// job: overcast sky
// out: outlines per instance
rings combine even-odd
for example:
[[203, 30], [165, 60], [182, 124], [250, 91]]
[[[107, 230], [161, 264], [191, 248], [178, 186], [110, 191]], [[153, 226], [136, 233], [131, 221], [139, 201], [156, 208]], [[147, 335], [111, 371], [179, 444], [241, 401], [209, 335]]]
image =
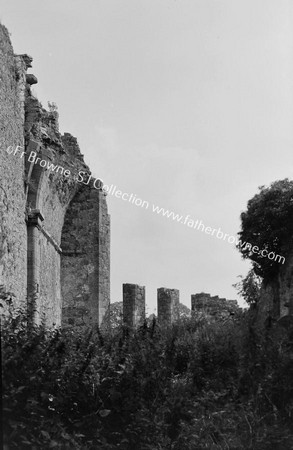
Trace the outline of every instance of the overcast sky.
[[206, 225], [235, 236], [240, 229], [240, 214], [260, 186], [285, 177], [292, 178], [293, 114], [293, 2], [288, 0], [52, 0], [45, 2], [34, 0], [2, 0], [1, 22], [9, 29], [15, 53], [29, 53], [34, 58], [32, 71], [40, 81], [33, 89], [45, 107], [50, 100], [58, 105], [61, 132], [69, 132], [78, 138], [81, 150], [95, 175], [124, 192], [132, 193], [151, 204], [147, 210], [108, 195], [108, 203], [112, 222], [111, 239], [111, 301], [122, 301], [122, 283], [135, 283], [145, 285], [149, 312], [156, 308], [156, 289], [160, 287], [179, 288], [181, 301], [190, 307], [190, 295], [202, 291], [228, 298], [238, 298], [233, 285], [239, 274], [246, 274], [250, 265], [243, 261], [234, 246], [152, 212], [152, 204], [201, 220]]

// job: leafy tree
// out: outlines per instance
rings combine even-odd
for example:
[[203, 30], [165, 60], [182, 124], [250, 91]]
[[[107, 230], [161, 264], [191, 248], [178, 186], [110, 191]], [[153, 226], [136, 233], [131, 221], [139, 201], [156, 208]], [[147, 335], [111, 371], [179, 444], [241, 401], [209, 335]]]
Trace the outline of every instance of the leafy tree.
[[253, 268], [251, 268], [245, 278], [240, 275], [241, 281], [233, 285], [237, 290], [238, 294], [250, 305], [254, 305], [258, 303], [260, 297], [261, 281], [262, 283], [261, 277], [255, 274]]
[[181, 303], [180, 302], [178, 308], [179, 318], [186, 318], [191, 317], [191, 310], [185, 305]]
[[[252, 260], [255, 273], [266, 280], [278, 273], [282, 260], [277, 256], [279, 255], [285, 258], [289, 253], [292, 247], [293, 239], [293, 181], [286, 179], [274, 182], [268, 187], [262, 186], [258, 189], [261, 191], [248, 201], [247, 211], [241, 213], [241, 231], [238, 233], [242, 242], [250, 243], [252, 247], [246, 245], [241, 247], [239, 245], [239, 250], [242, 254], [243, 258]], [[266, 257], [252, 251], [253, 246], [258, 246], [260, 250], [267, 250], [269, 257]]]

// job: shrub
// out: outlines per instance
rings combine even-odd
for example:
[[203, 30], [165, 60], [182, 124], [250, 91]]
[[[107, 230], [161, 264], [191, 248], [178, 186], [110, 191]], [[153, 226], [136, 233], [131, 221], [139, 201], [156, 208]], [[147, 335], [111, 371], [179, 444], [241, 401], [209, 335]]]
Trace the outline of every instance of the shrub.
[[293, 392], [292, 336], [283, 330], [275, 329], [263, 334], [256, 330], [250, 314], [244, 314], [208, 323], [204, 318], [183, 318], [168, 329], [161, 329], [155, 322], [145, 325], [135, 332], [121, 326], [109, 333], [94, 329], [79, 333], [75, 330], [47, 331], [41, 327], [30, 330], [26, 328], [26, 317], [22, 314], [5, 322], [2, 332], [3, 374], [4, 437], [9, 448], [50, 449], [133, 449], [137, 450], [164, 449], [180, 450], [205, 449], [248, 449], [293, 448], [292, 418]]

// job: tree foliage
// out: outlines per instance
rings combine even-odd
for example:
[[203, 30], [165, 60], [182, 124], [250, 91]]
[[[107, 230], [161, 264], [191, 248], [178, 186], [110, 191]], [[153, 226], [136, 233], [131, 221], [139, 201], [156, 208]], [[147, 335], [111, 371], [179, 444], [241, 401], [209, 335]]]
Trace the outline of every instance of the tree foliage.
[[[273, 182], [269, 187], [261, 186], [258, 193], [248, 202], [247, 211], [241, 213], [241, 231], [238, 233], [242, 242], [250, 243], [253, 246], [258, 246], [260, 250], [266, 250], [270, 253], [286, 257], [292, 249], [293, 237], [293, 181], [285, 179], [279, 181]], [[278, 273], [280, 266], [280, 262], [262, 256], [246, 246], [238, 247], [244, 258], [248, 258], [252, 260], [255, 273], [267, 280]]]
[[115, 329], [123, 324], [123, 302], [112, 302], [114, 303], [110, 303], [109, 312], [110, 317], [109, 318], [110, 329]]
[[251, 268], [245, 278], [240, 275], [241, 281], [233, 285], [237, 290], [238, 294], [245, 300], [247, 304], [251, 305], [255, 305], [260, 301], [260, 297], [262, 278], [255, 274], [255, 271]]

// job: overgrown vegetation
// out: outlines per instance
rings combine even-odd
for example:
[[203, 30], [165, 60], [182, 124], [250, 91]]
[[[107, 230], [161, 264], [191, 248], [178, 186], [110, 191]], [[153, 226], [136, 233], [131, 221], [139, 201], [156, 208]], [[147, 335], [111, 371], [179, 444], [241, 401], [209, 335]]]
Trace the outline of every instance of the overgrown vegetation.
[[248, 272], [246, 276], [244, 277], [240, 275], [239, 277], [241, 280], [233, 285], [236, 289], [238, 293], [245, 301], [248, 305], [253, 306], [257, 305], [259, 303], [261, 294], [261, 289], [262, 279], [260, 276], [256, 275], [252, 267]]
[[292, 411], [293, 407], [293, 335], [280, 328], [273, 328], [262, 333], [255, 328], [253, 316], [246, 312], [210, 323], [206, 319], [184, 318], [168, 330], [162, 330], [153, 322], [142, 327], [134, 333], [119, 325], [113, 333], [102, 335], [98, 329], [82, 334], [68, 330], [48, 332], [41, 328], [28, 331], [25, 316], [20, 314], [3, 325], [2, 334], [4, 429], [5, 441], [11, 449], [106, 449], [148, 450], [253, 449], [293, 449]]
[[[241, 214], [241, 225], [242, 229], [239, 235], [242, 242], [249, 242], [253, 246], [258, 246], [260, 250], [266, 250], [280, 256], [285, 257], [292, 251], [293, 203], [293, 182], [286, 179], [274, 182], [268, 187], [262, 186], [258, 189], [261, 191], [248, 201], [247, 210]], [[267, 280], [276, 275], [280, 268], [280, 262], [260, 255], [254, 252], [248, 246], [238, 247], [244, 258], [248, 258], [252, 261], [254, 272], [258, 275]]]

